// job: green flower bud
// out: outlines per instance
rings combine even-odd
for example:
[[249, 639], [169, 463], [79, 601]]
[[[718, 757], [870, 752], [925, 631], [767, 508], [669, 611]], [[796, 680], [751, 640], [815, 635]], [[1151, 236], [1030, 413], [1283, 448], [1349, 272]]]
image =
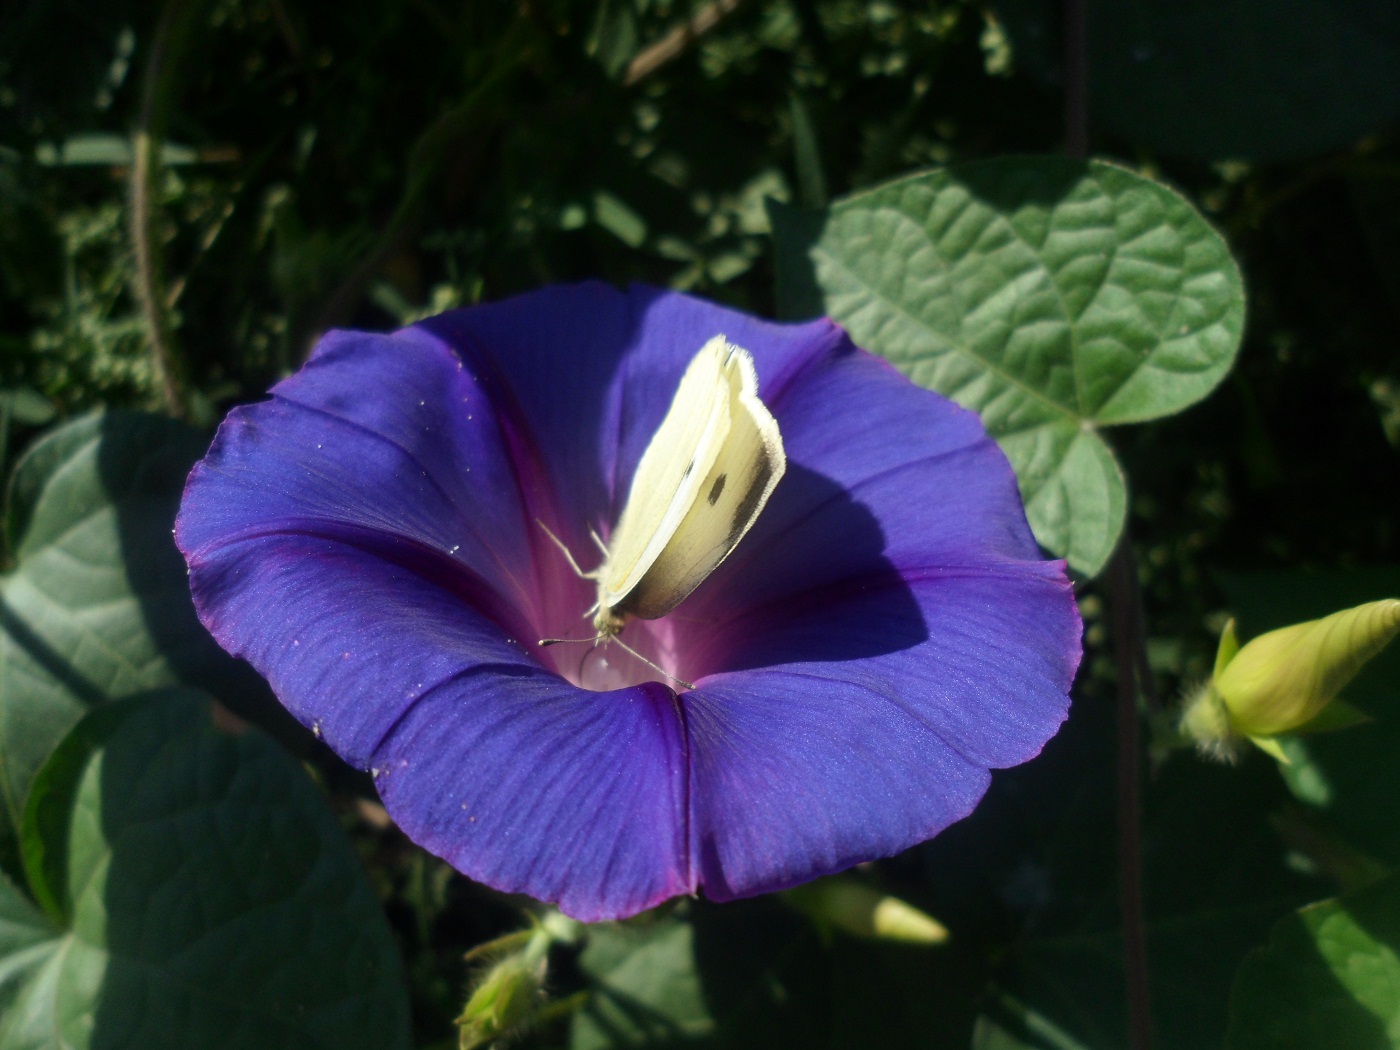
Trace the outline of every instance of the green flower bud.
[[1205, 749], [1229, 755], [1236, 741], [1247, 738], [1278, 759], [1286, 761], [1275, 739], [1281, 735], [1350, 724], [1363, 718], [1335, 699], [1366, 662], [1379, 653], [1400, 631], [1400, 599], [1368, 603], [1318, 619], [1267, 632], [1240, 648], [1232, 620], [1222, 633], [1212, 678], [1187, 704], [1181, 720], [1181, 730]]
[[948, 937], [948, 930], [935, 919], [897, 897], [885, 894], [849, 876], [836, 875], [785, 891], [784, 897], [787, 902], [807, 915], [824, 930], [836, 929], [861, 938], [924, 944], [943, 943]]
[[508, 955], [490, 968], [472, 993], [456, 1023], [459, 1029], [459, 1045], [462, 1050], [474, 1050], [522, 1028], [531, 1020], [540, 1005], [543, 982], [543, 961], [531, 962], [523, 953]]
[[548, 1003], [544, 990], [549, 952], [552, 944], [574, 944], [581, 935], [583, 925], [551, 909], [540, 916], [531, 916], [531, 928], [516, 931], [477, 946], [467, 953], [466, 960], [483, 964], [467, 1002], [457, 1021], [460, 1050], [473, 1050], [520, 1034], [551, 1014], [567, 1013], [581, 1002]]

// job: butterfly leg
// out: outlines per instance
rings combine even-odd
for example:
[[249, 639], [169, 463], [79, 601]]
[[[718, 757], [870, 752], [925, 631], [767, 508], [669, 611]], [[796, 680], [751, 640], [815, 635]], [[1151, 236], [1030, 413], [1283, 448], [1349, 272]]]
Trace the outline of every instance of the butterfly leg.
[[590, 537], [601, 552], [605, 560], [609, 555], [609, 551], [605, 543], [595, 529], [590, 529]]

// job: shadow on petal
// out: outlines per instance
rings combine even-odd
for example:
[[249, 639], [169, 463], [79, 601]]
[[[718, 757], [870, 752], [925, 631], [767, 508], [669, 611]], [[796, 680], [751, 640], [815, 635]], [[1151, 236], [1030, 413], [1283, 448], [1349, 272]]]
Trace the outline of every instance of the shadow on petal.
[[921, 608], [896, 566], [885, 557], [886, 536], [874, 513], [833, 480], [800, 464], [789, 463], [787, 472], [759, 521], [729, 559], [672, 615], [686, 671], [696, 676], [790, 663], [837, 662], [869, 658], [903, 650], [928, 640], [928, 629]]

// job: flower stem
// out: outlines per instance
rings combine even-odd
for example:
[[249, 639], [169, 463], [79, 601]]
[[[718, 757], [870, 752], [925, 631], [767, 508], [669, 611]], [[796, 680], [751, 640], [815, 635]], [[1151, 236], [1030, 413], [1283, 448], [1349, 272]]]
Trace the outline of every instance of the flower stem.
[[713, 0], [708, 5], [666, 33], [663, 37], [640, 52], [630, 62], [623, 78], [624, 87], [632, 87], [687, 51], [699, 37], [712, 29], [741, 6], [744, 0]]
[[1084, 159], [1088, 157], [1088, 102], [1087, 17], [1085, 0], [1064, 0], [1063, 8], [1065, 83], [1064, 107], [1065, 121], [1065, 151], [1071, 158]]
[[1141, 718], [1139, 708], [1139, 650], [1144, 650], [1140, 598], [1137, 588], [1135, 560], [1126, 530], [1108, 566], [1107, 581], [1117, 676], [1117, 799], [1119, 902], [1123, 933], [1130, 1047], [1134, 1050], [1149, 1050], [1152, 1041], [1150, 989], [1142, 890], [1141, 831]]
[[[1150, 1050], [1152, 1040], [1151, 1001], [1142, 887], [1141, 804], [1141, 716], [1138, 705], [1139, 695], [1146, 694], [1153, 709], [1157, 704], [1146, 657], [1144, 614], [1130, 538], [1126, 526], [1108, 566], [1106, 580], [1112, 621], [1117, 683], [1117, 811], [1119, 902], [1123, 933], [1129, 1044], [1130, 1050]], [[1088, 47], [1087, 8], [1085, 0], [1063, 0], [1065, 84], [1065, 151], [1071, 158], [1088, 159]]]
[[187, 31], [200, 7], [200, 0], [169, 0], [156, 25], [144, 72], [142, 102], [132, 144], [130, 234], [133, 256], [132, 288], [145, 321], [154, 372], [165, 411], [177, 418], [188, 418], [189, 412], [183, 364], [169, 321], [169, 303], [162, 258], [159, 203], [163, 170], [161, 156], [172, 93], [173, 71], [188, 35]]

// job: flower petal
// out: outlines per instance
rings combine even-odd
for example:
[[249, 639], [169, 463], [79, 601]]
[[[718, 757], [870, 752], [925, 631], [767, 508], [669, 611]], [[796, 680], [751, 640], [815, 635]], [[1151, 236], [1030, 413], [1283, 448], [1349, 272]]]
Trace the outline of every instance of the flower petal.
[[[338, 333], [266, 403], [233, 412], [190, 482], [177, 530], [202, 618], [222, 644], [258, 667], [287, 706], [351, 763], [374, 769], [387, 809], [410, 836], [482, 882], [552, 900], [584, 920], [624, 915], [697, 887], [720, 899], [770, 890], [916, 844], [968, 812], [985, 789], [989, 770], [1033, 756], [1063, 719], [1078, 654], [1079, 622], [1062, 564], [1039, 561], [1008, 464], [972, 414], [913, 386], [826, 321], [778, 326], [673, 292], [590, 284], [552, 289], [431, 319], [389, 337]], [[593, 595], [535, 525], [538, 517], [581, 557], [591, 528], [606, 534], [688, 360], [715, 333], [748, 348], [788, 449], [789, 470], [750, 535], [690, 599], [664, 620], [629, 625], [627, 636], [699, 685], [679, 697], [657, 681], [608, 692], [584, 692], [548, 671], [532, 641], [542, 633], [570, 636]], [[558, 667], [610, 656], [561, 646], [547, 651]]]
[[[899, 852], [930, 837], [970, 812], [989, 784], [988, 769], [1014, 765], [1035, 756], [1065, 718], [1077, 653], [1079, 625], [1062, 572], [1052, 563], [1029, 563], [1018, 572], [955, 570], [898, 578], [830, 600], [735, 624], [735, 633], [760, 637], [761, 659], [744, 659], [751, 669], [713, 675], [684, 697], [692, 763], [692, 854], [705, 895], [720, 899], [749, 895]], [[916, 622], [927, 634], [911, 643], [907, 633]]]
[[372, 772], [388, 812], [409, 836], [465, 873], [499, 888], [557, 902], [570, 914], [587, 921], [630, 914], [693, 888], [687, 874], [685, 748], [671, 690], [652, 683], [608, 694], [577, 689], [547, 671], [472, 606], [469, 573], [424, 564], [414, 551], [369, 551], [322, 537], [275, 535], [229, 543], [191, 561], [195, 599], [220, 643], [261, 670], [285, 705], [349, 761]]
[[426, 319], [415, 327], [461, 350], [472, 369], [520, 421], [520, 430], [531, 435], [544, 472], [560, 506], [583, 519], [570, 527], [571, 539], [586, 538], [589, 527], [606, 535], [616, 521], [638, 461], [666, 412], [687, 364], [708, 338], [721, 333], [753, 353], [765, 399], [810, 360], [844, 341], [844, 333], [829, 321], [778, 325], [696, 298], [638, 285], [624, 292], [597, 282], [546, 288], [523, 296]]
[[274, 387], [272, 401], [235, 410], [224, 422], [211, 450], [191, 475], [177, 526], [177, 541], [187, 554], [197, 556], [205, 545], [272, 533], [310, 533], [341, 538], [387, 536], [437, 552], [471, 569], [496, 596], [493, 606], [531, 617], [541, 600], [533, 570], [532, 541], [544, 539], [526, 515], [520, 478], [503, 440], [494, 407], [458, 358], [442, 347], [401, 338], [346, 332], [327, 335], [303, 370]]
[[[847, 346], [811, 358], [771, 403], [788, 448], [789, 470], [752, 533], [674, 618], [683, 671], [696, 677], [698, 689], [683, 697], [691, 741], [693, 856], [706, 895], [728, 899], [792, 883], [912, 847], [968, 813], [988, 786], [988, 769], [1015, 765], [1035, 755], [1063, 721], [1080, 651], [1080, 621], [1062, 563], [1041, 561], [1018, 499], [1014, 473], [973, 414], [906, 382], [883, 363]], [[744, 822], [726, 817], [743, 807]]]
[[751, 533], [690, 601], [692, 619], [721, 619], [752, 606], [864, 575], [881, 576], [897, 566], [905, 569], [1039, 560], [1038, 550], [1021, 508], [1013, 471], [974, 414], [908, 382], [885, 363], [851, 347], [845, 343], [811, 361], [770, 404], [783, 434], [790, 468]]
[[[284, 705], [354, 766], [381, 770], [380, 790], [392, 815], [418, 842], [490, 884], [560, 902], [585, 919], [627, 914], [692, 887], [686, 880], [684, 745], [670, 690], [654, 684], [612, 695], [585, 692], [549, 673], [511, 639], [532, 643], [540, 604], [583, 610], [589, 589], [566, 573], [538, 579], [533, 558], [544, 539], [525, 506], [542, 498], [499, 415], [454, 353], [431, 339], [336, 333], [326, 339], [308, 366], [275, 389], [272, 401], [233, 412], [188, 485], [177, 529], [201, 617], [223, 646], [264, 673]], [[568, 591], [563, 601], [547, 587], [552, 578]]]

